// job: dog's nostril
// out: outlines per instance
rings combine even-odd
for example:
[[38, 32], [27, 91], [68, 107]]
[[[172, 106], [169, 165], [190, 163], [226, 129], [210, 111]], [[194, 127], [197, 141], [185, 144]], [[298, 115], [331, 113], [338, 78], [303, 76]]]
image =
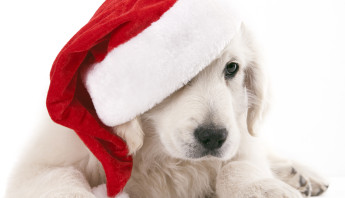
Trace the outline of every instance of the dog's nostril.
[[225, 128], [205, 127], [199, 127], [195, 130], [194, 134], [196, 138], [203, 146], [205, 148], [209, 150], [212, 150], [220, 148], [222, 146], [226, 139], [228, 134], [227, 130]]

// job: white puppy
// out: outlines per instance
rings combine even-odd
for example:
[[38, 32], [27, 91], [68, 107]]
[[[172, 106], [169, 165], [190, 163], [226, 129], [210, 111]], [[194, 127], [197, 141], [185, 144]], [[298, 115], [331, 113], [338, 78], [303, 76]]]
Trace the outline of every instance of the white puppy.
[[[274, 198], [285, 197], [291, 198], [321, 194], [327, 187], [324, 181], [302, 167], [277, 158], [269, 159], [256, 136], [257, 126], [261, 119], [266, 108], [266, 85], [260, 66], [260, 61], [249, 33], [242, 27], [240, 32], [233, 38], [231, 42], [219, 57], [187, 84], [152, 109], [131, 121], [116, 127], [116, 133], [126, 141], [130, 152], [134, 157], [134, 163], [131, 177], [123, 190], [132, 198], [171, 198], [240, 197], [246, 198], [253, 197], [270, 197]], [[49, 124], [42, 133], [27, 151], [14, 173], [8, 189], [6, 198], [61, 197], [74, 198], [78, 197], [95, 198], [90, 189], [105, 182], [105, 175], [101, 165], [98, 161], [88, 150], [74, 133], [65, 128]]]

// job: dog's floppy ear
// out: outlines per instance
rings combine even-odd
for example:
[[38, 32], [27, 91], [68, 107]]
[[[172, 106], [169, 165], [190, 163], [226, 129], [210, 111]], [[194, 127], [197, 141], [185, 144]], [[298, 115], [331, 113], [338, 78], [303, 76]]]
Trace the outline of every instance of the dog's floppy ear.
[[262, 119], [267, 107], [267, 103], [266, 99], [267, 95], [264, 84], [264, 79], [262, 79], [262, 75], [261, 70], [256, 66], [254, 65], [249, 67], [246, 71], [246, 75], [245, 80], [248, 96], [248, 101], [247, 122], [247, 126], [248, 130], [251, 135], [255, 135], [258, 131], [258, 127], [259, 123]]
[[269, 94], [268, 89], [268, 85], [266, 79], [262, 70], [262, 61], [258, 52], [255, 47], [256, 45], [250, 34], [243, 24], [241, 28], [242, 36], [246, 39], [244, 39], [248, 48], [249, 56], [251, 60], [247, 65], [245, 72], [245, 85], [247, 90], [248, 100], [247, 122], [247, 126], [249, 133], [253, 136], [257, 134], [259, 124], [263, 117], [268, 107], [268, 102], [267, 98]]
[[115, 133], [119, 136], [126, 142], [129, 152], [130, 155], [135, 154], [135, 152], [139, 150], [142, 146], [143, 144], [144, 134], [140, 123], [140, 119], [137, 117], [132, 120], [123, 124], [114, 127], [114, 133]]

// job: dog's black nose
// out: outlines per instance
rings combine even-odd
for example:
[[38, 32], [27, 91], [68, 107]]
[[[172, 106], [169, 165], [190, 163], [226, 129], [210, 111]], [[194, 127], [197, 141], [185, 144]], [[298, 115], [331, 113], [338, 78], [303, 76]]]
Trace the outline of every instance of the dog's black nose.
[[203, 126], [205, 127], [198, 127], [194, 132], [194, 134], [196, 138], [203, 146], [205, 148], [209, 150], [214, 150], [219, 148], [222, 146], [226, 139], [228, 134], [227, 130], [225, 128], [221, 128], [211, 127]]

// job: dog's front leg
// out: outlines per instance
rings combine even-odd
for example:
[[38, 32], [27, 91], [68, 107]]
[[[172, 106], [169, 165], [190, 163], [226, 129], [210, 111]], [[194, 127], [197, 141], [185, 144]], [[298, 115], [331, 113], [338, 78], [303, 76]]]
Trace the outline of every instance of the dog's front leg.
[[92, 193], [90, 187], [83, 174], [78, 170], [72, 166], [68, 167], [42, 167], [35, 165], [34, 167], [26, 172], [19, 172], [15, 175], [12, 175], [17, 179], [14, 181], [17, 185], [11, 185], [7, 193], [6, 198], [96, 198]]
[[91, 186], [97, 185], [101, 183], [105, 182], [103, 171], [99, 162], [88, 150], [75, 133], [64, 127], [55, 124], [48, 120], [40, 128], [36, 137], [26, 149], [24, 154], [11, 175], [5, 198], [95, 198], [91, 191]]
[[241, 198], [303, 198], [300, 192], [283, 182], [279, 180], [274, 178], [270, 175], [256, 167], [255, 165], [247, 161], [235, 161], [227, 164], [222, 168], [217, 178], [216, 191], [218, 198], [228, 198], [232, 197]]

